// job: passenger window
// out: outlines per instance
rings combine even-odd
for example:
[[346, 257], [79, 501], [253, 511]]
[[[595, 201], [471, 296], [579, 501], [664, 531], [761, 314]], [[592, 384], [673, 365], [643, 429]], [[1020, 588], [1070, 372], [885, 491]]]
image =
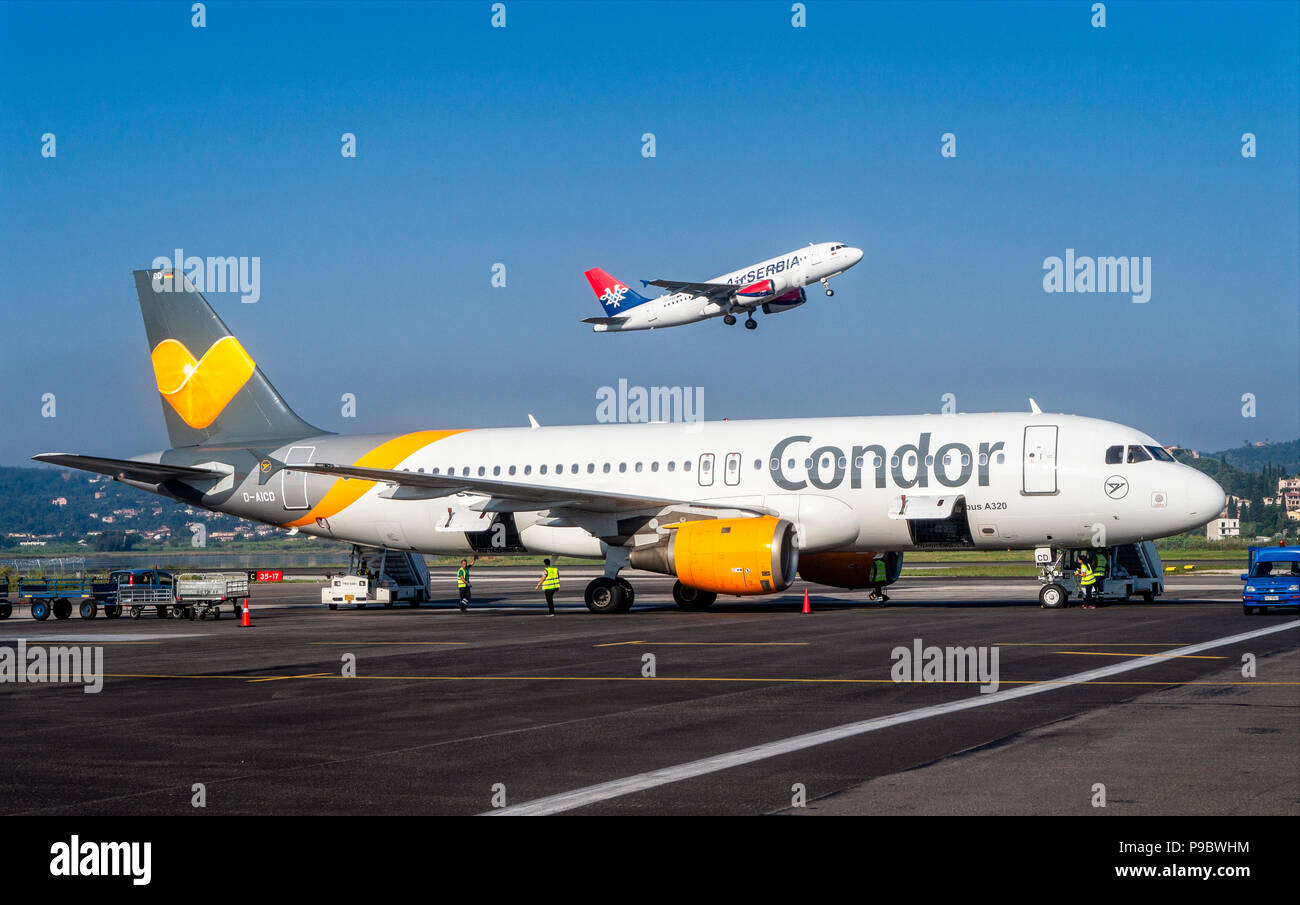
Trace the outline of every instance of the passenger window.
[[524, 468], [524, 475], [531, 475], [532, 466], [527, 464]]
[[683, 470], [687, 472], [691, 471], [692, 465], [691, 460], [687, 460], [683, 462]]
[[493, 476], [499, 476], [501, 471], [500, 466], [494, 466], [493, 471]]
[[595, 467], [594, 463], [588, 463], [587, 468], [587, 473], [591, 474], [595, 472]]
[[619, 463], [619, 473], [625, 473], [627, 469], [626, 463]]
[[609, 473], [611, 470], [611, 464], [607, 462], [603, 464], [602, 469], [603, 473]]
[[675, 469], [675, 464], [676, 466], [675, 460], [669, 460], [667, 463], [667, 471], [672, 473]]
[[1107, 448], [1105, 456], [1105, 464], [1123, 464], [1123, 459], [1124, 447], [1121, 445], [1115, 445]]
[[539, 472], [543, 475], [547, 474], [548, 468], [546, 464], [540, 466]]
[[1132, 464], [1145, 461], [1149, 461], [1151, 458], [1150, 454], [1141, 446], [1133, 445], [1128, 448], [1128, 463]]

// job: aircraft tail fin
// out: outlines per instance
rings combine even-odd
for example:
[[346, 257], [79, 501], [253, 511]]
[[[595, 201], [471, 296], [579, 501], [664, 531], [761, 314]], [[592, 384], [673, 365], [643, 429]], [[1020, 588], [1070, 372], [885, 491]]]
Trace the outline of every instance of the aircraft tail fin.
[[612, 277], [601, 268], [592, 268], [584, 273], [607, 314], [612, 317], [651, 300], [636, 293], [625, 284]]
[[151, 355], [154, 374], [172, 447], [219, 444], [264, 445], [270, 441], [287, 441], [326, 433], [299, 418], [266, 378], [258, 366], [205, 299], [182, 273], [158, 269], [133, 272]]

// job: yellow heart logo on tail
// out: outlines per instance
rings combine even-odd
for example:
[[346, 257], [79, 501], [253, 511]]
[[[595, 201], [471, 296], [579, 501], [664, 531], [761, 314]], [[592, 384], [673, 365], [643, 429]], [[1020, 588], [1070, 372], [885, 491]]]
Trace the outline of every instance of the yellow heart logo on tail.
[[185, 345], [173, 339], [164, 340], [155, 347], [151, 354], [158, 390], [187, 425], [196, 429], [206, 428], [214, 421], [253, 374], [256, 365], [233, 334], [216, 341], [197, 361]]

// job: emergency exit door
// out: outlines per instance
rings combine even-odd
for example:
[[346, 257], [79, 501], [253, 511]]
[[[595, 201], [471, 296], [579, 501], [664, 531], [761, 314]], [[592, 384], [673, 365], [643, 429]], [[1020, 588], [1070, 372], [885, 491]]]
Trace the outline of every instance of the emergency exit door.
[[[309, 509], [307, 486], [307, 473], [286, 469], [281, 472], [282, 481], [281, 490], [282, 506], [288, 510]], [[284, 461], [286, 466], [297, 464], [310, 464], [314, 456], [315, 446], [293, 447], [287, 453]]]
[[1050, 495], [1058, 492], [1057, 481], [1057, 455], [1058, 425], [1033, 425], [1025, 428], [1023, 454], [1023, 495]]

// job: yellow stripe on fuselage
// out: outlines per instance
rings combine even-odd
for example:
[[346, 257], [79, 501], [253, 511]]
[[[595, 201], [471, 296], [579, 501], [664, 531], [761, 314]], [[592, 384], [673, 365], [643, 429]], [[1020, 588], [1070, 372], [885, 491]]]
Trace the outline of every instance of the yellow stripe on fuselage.
[[[396, 436], [371, 450], [352, 463], [356, 467], [383, 469], [392, 469], [417, 451], [445, 437], [463, 432], [466, 429], [422, 431]], [[355, 502], [374, 486], [376, 482], [354, 478], [350, 479], [336, 479], [322, 498], [307, 514], [293, 521], [285, 523], [283, 527], [299, 527], [312, 524], [319, 518], [332, 518]]]

